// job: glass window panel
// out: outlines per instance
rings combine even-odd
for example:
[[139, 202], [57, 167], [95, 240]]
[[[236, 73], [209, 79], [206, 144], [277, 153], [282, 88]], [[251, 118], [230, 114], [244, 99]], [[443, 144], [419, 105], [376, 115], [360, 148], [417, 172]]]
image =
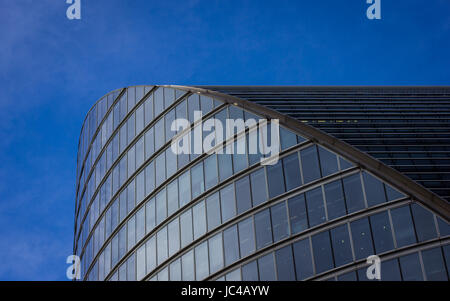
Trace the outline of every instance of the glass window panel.
[[297, 138], [295, 134], [288, 130], [282, 127], [280, 127], [280, 134], [281, 146], [282, 150], [286, 149], [297, 144]]
[[119, 281], [126, 281], [127, 279], [127, 266], [126, 262], [122, 264], [119, 269]]
[[238, 214], [240, 214], [246, 211], [252, 207], [251, 200], [250, 187], [250, 183], [249, 178], [250, 177], [246, 176], [236, 181], [236, 194], [237, 208]]
[[208, 227], [208, 231], [209, 231], [215, 228], [219, 225], [221, 224], [221, 215], [219, 197], [219, 193], [214, 193], [213, 195], [209, 196], [206, 200], [207, 215]]
[[289, 216], [291, 227], [292, 234], [298, 233], [307, 229], [308, 225], [304, 195], [305, 194], [300, 194], [293, 197], [288, 200]]
[[207, 257], [208, 259], [208, 245], [206, 241], [196, 247], [195, 249], [195, 253], [196, 275], [196, 279], [198, 280], [202, 280], [208, 276], [209, 274], [209, 267]]
[[192, 215], [191, 210], [189, 210], [181, 214], [180, 218], [181, 238], [181, 246], [182, 248], [189, 244], [193, 240], [192, 219]]
[[153, 119], [153, 96], [151, 93], [150, 95], [145, 101], [144, 105], [145, 121], [145, 125], [148, 125]]
[[273, 240], [272, 239], [272, 230], [270, 218], [270, 214], [269, 209], [267, 209], [263, 211], [256, 214], [255, 215], [255, 221], [256, 239], [257, 249], [260, 249], [268, 245], [272, 244]]
[[345, 194], [348, 213], [352, 213], [365, 208], [364, 198], [362, 190], [361, 182], [359, 173], [352, 175], [343, 179], [344, 188]]
[[128, 185], [127, 190], [127, 213], [130, 213], [135, 207], [135, 182], [134, 180]]
[[147, 241], [146, 246], [146, 257], [147, 271], [145, 272], [149, 273], [155, 269], [156, 265], [156, 238], [157, 237], [153, 236]]
[[253, 261], [243, 266], [242, 267], [242, 280], [245, 281], [257, 281], [259, 280], [258, 275], [258, 270], [257, 261]]
[[180, 233], [179, 222], [178, 218], [176, 218], [168, 224], [168, 235], [169, 241], [168, 239], [169, 251], [169, 256], [171, 256], [177, 252], [180, 248]]
[[192, 94], [188, 99], [188, 114], [190, 123], [193, 123], [194, 121], [194, 111], [200, 111], [199, 96], [198, 94]]
[[354, 166], [349, 162], [341, 157], [339, 157], [340, 167], [341, 170], [349, 169], [350, 168]]
[[136, 214], [136, 240], [139, 241], [144, 237], [145, 233], [145, 207], [141, 207], [137, 213]]
[[222, 221], [224, 222], [230, 219], [236, 215], [236, 208], [234, 190], [234, 185], [233, 183], [221, 189], [220, 192], [221, 207], [222, 213]]
[[155, 188], [155, 176], [154, 163], [152, 162], [146, 167], [145, 171], [146, 185], [146, 195], [148, 195], [153, 192], [153, 191]]
[[175, 119], [175, 109], [173, 109], [171, 110], [165, 114], [165, 135], [166, 141], [168, 141], [174, 136], [175, 132], [171, 130], [172, 124]]
[[178, 184], [177, 180], [173, 180], [167, 187], [167, 191], [168, 207], [168, 214], [169, 216], [175, 212], [179, 207], [178, 206]]
[[136, 268], [135, 255], [134, 253], [128, 258], [127, 263], [127, 281], [136, 281]]
[[144, 106], [142, 105], [140, 105], [136, 112], [136, 133], [141, 133], [144, 127]]
[[166, 177], [165, 157], [165, 153], [163, 152], [157, 157], [155, 162], [156, 180], [156, 187], [157, 187], [163, 183], [165, 181]]
[[167, 148], [165, 152], [166, 154], [167, 172], [167, 178], [171, 177], [177, 170], [177, 155], [174, 154], [170, 146], [169, 148]]
[[400, 257], [399, 259], [403, 281], [421, 281], [423, 280], [423, 276], [418, 253], [414, 253], [412, 254]]
[[194, 235], [194, 239], [196, 239], [206, 233], [206, 216], [205, 205], [205, 201], [201, 201], [193, 207], [192, 211], [193, 213], [193, 219]]
[[334, 268], [333, 258], [331, 246], [330, 241], [329, 233], [330, 232], [326, 231], [312, 236], [312, 243], [316, 273], [321, 273], [328, 270]]
[[208, 157], [204, 160], [205, 178], [205, 186], [206, 190], [214, 186], [218, 183], [217, 165], [217, 161], [216, 154], [213, 154]]
[[119, 260], [119, 235], [116, 234], [113, 238], [112, 241], [112, 248], [111, 246], [112, 253], [111, 258], [112, 256], [111, 264], [112, 262], [112, 266], [115, 266]]
[[395, 199], [403, 198], [404, 196], [403, 194], [399, 192], [395, 189], [388, 185], [385, 185], [387, 198], [388, 198], [388, 201], [397, 200]]
[[171, 281], [181, 281], [181, 258], [178, 258], [170, 264], [169, 268], [170, 278]]
[[276, 164], [267, 166], [267, 174], [268, 182], [269, 194], [269, 198], [272, 198], [277, 196], [285, 192], [286, 191], [285, 186], [283, 174], [283, 170], [282, 165], [280, 161], [279, 160]]
[[447, 276], [444, 259], [443, 258], [441, 248], [437, 247], [429, 250], [422, 251], [422, 258], [426, 276], [428, 281], [448, 281]]
[[164, 109], [164, 103], [163, 88], [158, 88], [154, 93], [154, 104], [155, 116], [158, 116]]
[[337, 157], [336, 155], [320, 146], [318, 148], [319, 150], [320, 164], [322, 172], [322, 176], [324, 177], [332, 174], [337, 172], [338, 170], [338, 166]]
[[191, 177], [192, 189], [192, 197], [193, 199], [200, 195], [200, 194], [204, 192], [204, 188], [203, 167], [203, 162], [201, 162], [191, 168], [191, 173], [192, 179]]
[[224, 154], [219, 154], [217, 155], [219, 168], [219, 175], [220, 181], [222, 181], [230, 177], [233, 173], [232, 166], [232, 161], [231, 156], [232, 155], [223, 153]]
[[[245, 149], [245, 136], [241, 136], [238, 140], [233, 143], [234, 152], [233, 157], [233, 164], [234, 172], [235, 174], [248, 167], [247, 156]], [[240, 144], [244, 145], [244, 149], [242, 150], [238, 149], [240, 148], [239, 146]]]
[[301, 182], [300, 167], [298, 159], [298, 153], [294, 153], [294, 154], [288, 156], [284, 158], [283, 159], [283, 166], [286, 184], [286, 187], [287, 191], [288, 191], [297, 187], [301, 186]]
[[159, 225], [167, 216], [167, 211], [166, 194], [166, 190], [165, 188], [159, 192], [158, 193], [156, 196], [156, 224]]
[[180, 207], [182, 207], [186, 204], [191, 200], [191, 192], [190, 187], [191, 189], [190, 180], [190, 174], [189, 170], [188, 170], [179, 177], [179, 195]]
[[168, 250], [167, 231], [167, 227], [165, 227], [158, 231], [157, 236], [157, 251], [158, 265], [160, 264], [168, 258]]
[[391, 229], [389, 221], [388, 212], [381, 212], [370, 217], [371, 228], [375, 246], [375, 250], [377, 254], [393, 249], [394, 247]]
[[307, 148], [300, 151], [304, 181], [305, 184], [313, 181], [321, 177], [320, 172], [318, 157], [317, 153], [316, 146], [312, 146]]
[[286, 246], [280, 249], [275, 252], [276, 263], [277, 269], [278, 281], [295, 281], [295, 277], [294, 262], [291, 245]]
[[154, 151], [154, 129], [152, 126], [145, 134], [145, 138], [144, 136], [145, 142], [145, 159], [147, 159], [151, 157], [153, 155]]
[[[381, 261], [381, 281], [401, 281], [400, 269], [399, 266], [398, 259], [394, 259], [386, 261]], [[359, 282], [360, 281], [366, 281], [368, 280], [366, 274], [366, 269], [363, 269], [363, 273], [358, 273]]]
[[179, 119], [187, 119], [187, 104], [186, 100], [184, 100], [176, 106], [176, 118]]
[[232, 271], [225, 275], [225, 280], [228, 281], [241, 281], [241, 277], [240, 270], [239, 268]]
[[220, 233], [208, 239], [209, 249], [209, 257], [211, 273], [215, 273], [223, 267], [223, 250], [222, 237], [222, 233]]
[[324, 185], [325, 194], [327, 207], [328, 219], [331, 220], [346, 215], [346, 209], [345, 202], [341, 180], [338, 180]]
[[146, 230], [148, 234], [156, 225], [155, 206], [155, 198], [151, 198], [146, 204]]
[[226, 267], [239, 259], [239, 250], [238, 237], [237, 226], [235, 225], [231, 227], [230, 227], [223, 232], [225, 262]]
[[251, 254], [255, 251], [255, 241], [253, 223], [253, 219], [254, 218], [250, 217], [238, 223], [239, 235], [239, 240], [241, 257], [245, 257]]
[[128, 220], [127, 225], [128, 232], [127, 239], [127, 249], [128, 251], [132, 249], [130, 248], [133, 248], [136, 242], [135, 229], [135, 216], [133, 216]]
[[166, 140], [165, 141], [164, 126], [164, 118], [160, 118], [156, 123], [154, 127], [155, 135], [155, 150], [157, 150], [161, 148], [164, 144]]
[[119, 234], [119, 259], [120, 259], [125, 255], [127, 248], [127, 242], [126, 238], [127, 234], [127, 229], [126, 224], [120, 229]]
[[416, 239], [414, 231], [414, 228], [411, 215], [409, 205], [398, 208], [392, 209], [391, 214], [394, 232], [397, 244], [397, 247], [401, 247], [416, 243]]
[[416, 228], [416, 231], [419, 242], [429, 240], [437, 237], [436, 229], [433, 215], [429, 211], [414, 202], [411, 207]]
[[325, 222], [326, 220], [325, 210], [323, 198], [322, 193], [322, 188], [320, 186], [312, 190], [306, 192], [305, 195], [308, 211], [309, 222], [311, 227], [312, 227]]
[[267, 201], [267, 189], [265, 173], [265, 170], [266, 169], [262, 168], [250, 174], [251, 185], [253, 202], [253, 206], [256, 206], [266, 201]]
[[181, 259], [182, 261], [182, 280], [185, 281], [193, 281], [195, 280], [194, 267], [194, 250], [190, 250], [189, 252], [183, 255]]
[[357, 281], [356, 271], [352, 271], [338, 276], [337, 275], [337, 280], [340, 281]]
[[273, 206], [270, 208], [271, 214], [272, 227], [273, 231], [274, 242], [276, 242], [280, 240], [289, 236], [289, 227], [288, 223], [287, 214], [286, 204], [287, 203], [283, 202]]
[[200, 99], [201, 108], [203, 115], [205, 115], [210, 112], [213, 108], [213, 100], [210, 98], [202, 95], [201, 94]]
[[441, 219], [442, 218], [437, 217], [438, 224], [439, 228], [440, 236], [442, 237], [450, 235], [450, 224]]
[[166, 267], [157, 274], [157, 280], [160, 281], [168, 281], [168, 268]]
[[136, 181], [136, 203], [139, 203], [144, 199], [145, 195], [145, 171], [141, 171], [137, 176]]
[[127, 129], [128, 133], [127, 134], [127, 139], [128, 137], [127, 143], [130, 144], [131, 142], [135, 137], [135, 113], [134, 113], [128, 118], [127, 123]]
[[374, 206], [378, 204], [386, 202], [386, 198], [383, 183], [379, 180], [368, 173], [367, 172], [363, 172], [363, 178], [366, 195], [368, 206]]
[[338, 267], [353, 261], [352, 251], [351, 248], [349, 235], [348, 231], [347, 224], [342, 225], [337, 227], [330, 230], [331, 237], [335, 263], [336, 267]]
[[363, 218], [358, 220], [357, 220], [350, 223], [351, 228], [354, 247], [355, 256], [356, 260], [367, 258], [369, 256], [374, 254], [374, 251], [372, 241], [372, 237], [369, 223], [368, 218]]
[[120, 221], [122, 221], [125, 217], [127, 214], [127, 191], [125, 188], [120, 194]]
[[274, 264], [273, 253], [264, 256], [258, 259], [258, 267], [260, 279], [258, 280], [263, 281], [275, 281], [276, 279], [275, 268]]

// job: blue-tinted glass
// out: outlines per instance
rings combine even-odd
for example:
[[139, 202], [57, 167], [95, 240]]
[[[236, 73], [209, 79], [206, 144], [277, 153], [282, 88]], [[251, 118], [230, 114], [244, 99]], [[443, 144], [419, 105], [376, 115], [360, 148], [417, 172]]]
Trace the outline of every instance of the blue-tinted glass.
[[404, 195], [403, 194], [399, 192], [395, 189], [388, 185], [385, 185], [388, 201], [390, 201], [398, 199], [404, 197]]
[[165, 153], [163, 152], [157, 157], [155, 162], [156, 180], [156, 187], [163, 183], [165, 181], [166, 177], [165, 157]]
[[306, 192], [305, 194], [307, 205], [309, 221], [311, 227], [312, 227], [325, 222], [326, 218], [323, 198], [322, 193], [322, 187], [318, 187], [314, 189]]
[[[235, 174], [248, 167], [247, 156], [245, 149], [245, 139], [241, 138], [239, 139], [233, 143], [234, 151], [233, 158], [233, 162], [234, 172]], [[243, 148], [241, 151], [238, 144], [242, 144]]]
[[196, 275], [196, 279], [198, 280], [202, 280], [207, 277], [209, 273], [209, 269], [208, 260], [205, 259], [208, 257], [208, 245], [206, 241], [196, 247], [195, 250], [195, 255]]
[[349, 235], [348, 231], [347, 224], [342, 225], [330, 230], [334, 256], [336, 267], [346, 264], [352, 261], [353, 259]]
[[274, 264], [273, 253], [264, 256], [258, 259], [258, 265], [259, 271], [260, 281], [275, 281], [276, 279], [275, 269]]
[[414, 231], [414, 228], [410, 212], [409, 206], [405, 206], [391, 210], [391, 214], [394, 231], [395, 236], [397, 244], [397, 247], [401, 247], [416, 243], [416, 239]]
[[192, 215], [191, 210], [187, 210], [187, 211], [180, 215], [180, 219], [181, 239], [181, 246], [182, 248], [189, 244], [193, 239], [192, 217]]
[[352, 175], [343, 179], [344, 188], [345, 194], [348, 213], [352, 213], [360, 210], [365, 208], [364, 198], [362, 190], [361, 182], [359, 173]]
[[352, 271], [338, 276], [337, 277], [337, 281], [357, 281], [356, 271]]
[[168, 215], [170, 215], [176, 211], [179, 207], [178, 200], [178, 184], [177, 180], [173, 180], [167, 187], [167, 191], [168, 207]]
[[222, 233], [220, 233], [208, 239], [209, 251], [209, 255], [210, 267], [211, 273], [214, 273], [219, 270], [223, 267], [223, 250], [222, 237]]
[[423, 276], [418, 253], [414, 253], [412, 254], [400, 257], [399, 259], [403, 281], [421, 281], [423, 280]]
[[256, 260], [251, 262], [243, 266], [242, 267], [242, 280], [245, 281], [258, 281], [258, 269]]
[[339, 157], [340, 167], [341, 170], [349, 169], [350, 168], [354, 166], [349, 162], [341, 157]]
[[328, 218], [330, 220], [346, 215], [346, 208], [342, 185], [341, 180], [336, 181], [332, 182], [325, 185], [324, 186], [326, 202], [327, 206]]
[[242, 178], [237, 181], [236, 182], [236, 194], [237, 210], [238, 214], [242, 213], [246, 211], [252, 207], [251, 201], [250, 186], [249, 177], [247, 176], [243, 178]]
[[156, 266], [156, 236], [153, 236], [147, 241], [146, 246], [146, 259], [147, 269], [147, 273], [150, 273]]
[[445, 260], [447, 267], [447, 275], [450, 279], [450, 245], [448, 244], [442, 247], [442, 248], [444, 255]]
[[412, 211], [415, 225], [416, 227], [416, 231], [419, 242], [429, 240], [437, 237], [436, 229], [432, 213], [427, 210], [414, 202], [411, 206]]
[[161, 113], [164, 109], [164, 103], [163, 88], [158, 88], [154, 93], [154, 101], [155, 113], [155, 117]]
[[151, 157], [153, 155], [154, 151], [154, 129], [152, 126], [152, 128], [148, 130], [145, 134], [145, 159], [147, 159]]
[[291, 245], [286, 246], [280, 249], [275, 252], [276, 263], [277, 269], [278, 281], [295, 281], [295, 276], [294, 263]]
[[151, 231], [156, 225], [155, 200], [155, 198], [151, 198], [146, 204], [146, 229], [147, 233]]
[[177, 170], [177, 156], [172, 150], [170, 146], [169, 148], [167, 148], [165, 152], [166, 156], [166, 162], [167, 174], [167, 178], [172, 177], [170, 176], [174, 175]]
[[180, 207], [182, 207], [186, 204], [191, 200], [191, 194], [190, 187], [191, 189], [190, 180], [190, 175], [189, 170], [188, 170], [179, 177], [179, 197]]
[[371, 228], [375, 246], [375, 250], [377, 254], [393, 249], [394, 247], [391, 229], [388, 214], [387, 212], [382, 212], [369, 217], [372, 229]]
[[286, 191], [285, 186], [283, 174], [283, 170], [282, 165], [280, 161], [279, 160], [276, 164], [267, 166], [267, 173], [269, 192], [269, 198], [272, 198], [277, 196], [285, 192]]
[[282, 203], [275, 205], [270, 208], [273, 233], [274, 242], [276, 242], [280, 240], [289, 236], [289, 227], [287, 217], [286, 204], [287, 203], [283, 202]]
[[369, 207], [372, 206], [382, 203], [386, 202], [386, 197], [385, 195], [384, 186], [382, 182], [366, 172], [363, 172], [363, 178], [366, 195], [367, 201]]
[[195, 280], [194, 267], [194, 251], [192, 250], [185, 254], [184, 254], [182, 258], [181, 257], [182, 263], [182, 280], [185, 281], [193, 281]]
[[217, 161], [216, 154], [213, 154], [205, 159], [204, 161], [205, 177], [205, 188], [206, 190], [214, 186], [218, 183], [217, 165]]
[[319, 146], [318, 148], [319, 150], [320, 164], [322, 172], [322, 176], [324, 177], [331, 174], [335, 173], [338, 171], [338, 167], [337, 156], [329, 151]]
[[241, 257], [245, 257], [249, 255], [255, 251], [255, 241], [253, 223], [253, 219], [254, 218], [250, 217], [238, 223], [239, 237], [239, 241], [240, 247]]
[[172, 124], [175, 119], [175, 109], [173, 109], [171, 110], [165, 114], [165, 136], [167, 141], [171, 139], [174, 135], [175, 133], [176, 132], [171, 130]]
[[333, 260], [333, 256], [330, 241], [329, 233], [330, 232], [326, 231], [312, 236], [312, 244], [314, 256], [314, 261], [316, 269], [316, 273], [321, 273], [328, 270], [332, 269], [334, 267]]
[[268, 209], [265, 210], [261, 212], [260, 212], [255, 215], [255, 223], [256, 237], [257, 249], [260, 249], [268, 245], [272, 244], [273, 240], [272, 239], [272, 230], [270, 218], [270, 213]]
[[195, 94], [192, 95], [188, 97], [188, 115], [190, 123], [193, 123], [194, 121], [194, 111], [199, 111], [200, 109], [199, 99], [199, 95]]
[[221, 209], [222, 211], [222, 221], [224, 222], [230, 219], [236, 215], [236, 208], [234, 192], [234, 186], [235, 185], [231, 184], [220, 190]]
[[266, 201], [267, 199], [267, 190], [266, 185], [265, 170], [266, 169], [262, 168], [250, 174], [251, 184], [253, 202], [253, 206], [256, 206]]
[[165, 227], [158, 231], [157, 236], [157, 254], [158, 264], [160, 264], [167, 259], [168, 255], [168, 250], [167, 231], [167, 227]]
[[293, 249], [295, 261], [295, 264], [297, 280], [302, 280], [307, 278], [313, 275], [313, 271], [311, 251], [310, 243], [309, 238], [307, 238], [293, 244]]
[[219, 193], [217, 192], [207, 198], [206, 201], [207, 214], [208, 230], [209, 231], [215, 228], [219, 225], [221, 224], [221, 215], [219, 197]]
[[153, 192], [153, 191], [155, 187], [155, 178], [154, 163], [152, 162], [146, 167], [145, 171], [146, 185], [146, 195], [148, 195]]
[[223, 153], [225, 154], [219, 154], [217, 155], [219, 166], [219, 175], [220, 181], [222, 181], [230, 177], [233, 173], [232, 166], [232, 162], [231, 155], [227, 154]]
[[191, 178], [192, 188], [192, 197], [193, 199], [200, 195], [200, 194], [204, 192], [204, 187], [203, 166], [203, 162], [200, 162], [191, 169], [191, 174], [192, 180]]
[[382, 261], [381, 264], [381, 281], [402, 281], [401, 277], [398, 259], [391, 259], [393, 260], [386, 261]]
[[280, 131], [281, 149], [283, 150], [288, 148], [297, 144], [297, 138], [295, 134], [288, 130], [282, 127], [279, 127]]
[[167, 217], [167, 212], [166, 193], [166, 189], [162, 189], [156, 196], [156, 223], [159, 224]]
[[292, 234], [298, 233], [307, 229], [308, 225], [304, 195], [305, 194], [300, 194], [288, 200], [289, 216]]
[[257, 149], [258, 147], [258, 143], [260, 135], [258, 130], [254, 130], [247, 134], [248, 143], [247, 144], [247, 151], [248, 155], [249, 165], [252, 165], [260, 162], [262, 156], [261, 152]]
[[170, 279], [172, 281], [181, 281], [181, 259], [179, 258], [171, 263], [169, 267]]
[[167, 108], [174, 102], [175, 98], [175, 93], [174, 89], [168, 88], [164, 88], [164, 92], [165, 108]]
[[438, 217], [437, 219], [439, 228], [440, 236], [442, 237], [450, 235], [450, 224], [446, 222], [440, 218]]
[[301, 179], [300, 168], [298, 159], [298, 155], [299, 154], [295, 153], [293, 154], [288, 156], [284, 158], [283, 159], [283, 166], [285, 179], [286, 183], [286, 187], [287, 191], [288, 191], [295, 188], [300, 186], [301, 184]]
[[207, 228], [206, 221], [206, 215], [205, 202], [201, 201], [194, 206], [192, 210], [193, 216], [194, 235], [194, 239], [196, 239], [206, 233], [206, 226]]
[[362, 259], [374, 254], [374, 251], [372, 241], [372, 237], [369, 223], [368, 218], [364, 218], [357, 220], [350, 223], [355, 255], [356, 260]]
[[313, 181], [321, 177], [318, 158], [317, 151], [315, 146], [312, 146], [307, 148], [300, 151], [304, 181], [305, 184]]
[[443, 258], [441, 248], [437, 247], [429, 250], [422, 251], [422, 258], [426, 276], [428, 281], [448, 281], [447, 276], [444, 259]]
[[225, 255], [225, 265], [229, 265], [238, 260], [239, 258], [239, 253], [238, 234], [236, 225], [234, 225], [223, 232], [224, 247]]

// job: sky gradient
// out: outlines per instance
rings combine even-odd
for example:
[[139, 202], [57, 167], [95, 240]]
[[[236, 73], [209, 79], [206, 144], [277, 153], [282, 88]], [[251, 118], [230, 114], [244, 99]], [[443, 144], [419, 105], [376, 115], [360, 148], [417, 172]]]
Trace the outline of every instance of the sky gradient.
[[382, 0], [382, 20], [367, 20], [366, 15], [366, 0], [278, 1], [211, 0], [161, 1], [137, 0], [82, 0], [82, 19], [69, 21], [66, 17], [66, 0], [0, 0], [0, 280], [66, 280], [66, 257], [72, 253], [77, 143], [83, 120], [90, 107], [106, 92], [129, 85], [147, 84], [218, 85], [450, 85], [450, 0]]

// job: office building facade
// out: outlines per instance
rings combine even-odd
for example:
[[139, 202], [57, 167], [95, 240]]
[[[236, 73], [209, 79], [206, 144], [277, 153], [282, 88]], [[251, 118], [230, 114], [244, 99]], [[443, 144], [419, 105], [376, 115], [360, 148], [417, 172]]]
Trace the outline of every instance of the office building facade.
[[[360, 280], [367, 280], [367, 257], [377, 255], [381, 260], [381, 280], [448, 280], [450, 269], [450, 123], [450, 87], [324, 87], [136, 86], [113, 91], [96, 102], [85, 119], [80, 136], [77, 166], [74, 253], [81, 258], [81, 280], [228, 280]], [[176, 155], [171, 148], [172, 138], [186, 137], [192, 142], [193, 132], [210, 119], [279, 120], [279, 160], [272, 164], [261, 164], [262, 155], [249, 152], [251, 137], [257, 132], [251, 127], [217, 144], [213, 152]], [[191, 128], [177, 133], [171, 130], [174, 119], [187, 119]], [[239, 142], [245, 143], [246, 153], [228, 153], [225, 149], [236, 149]], [[203, 119], [195, 119], [195, 111], [201, 111]]]

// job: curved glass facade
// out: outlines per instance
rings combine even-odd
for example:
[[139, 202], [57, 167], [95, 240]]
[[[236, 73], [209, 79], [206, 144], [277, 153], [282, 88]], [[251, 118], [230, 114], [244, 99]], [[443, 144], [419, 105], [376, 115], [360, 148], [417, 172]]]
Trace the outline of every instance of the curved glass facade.
[[[236, 149], [240, 139], [244, 139], [246, 152], [242, 154], [222, 152], [175, 155], [170, 148], [173, 136], [188, 138], [192, 150], [194, 133], [208, 119], [224, 120], [228, 118], [245, 120], [267, 118], [255, 111], [223, 98], [185, 88], [176, 89], [168, 86], [138, 86], [114, 91], [103, 97], [88, 113], [81, 132], [78, 156], [74, 245], [74, 251], [81, 259], [81, 275], [84, 280], [305, 280], [313, 279], [364, 280], [367, 256], [375, 254], [381, 257], [387, 281], [393, 279], [448, 280], [450, 226], [438, 212], [433, 212], [414, 201], [414, 195], [409, 195], [344, 157], [297, 132], [280, 122], [280, 145], [278, 162], [273, 165], [260, 165], [261, 156], [250, 152], [249, 139], [256, 133], [250, 128], [216, 144], [215, 150], [230, 148]], [[178, 118], [187, 119], [192, 126], [183, 132], [171, 131], [171, 123]], [[197, 120], [194, 111], [202, 111], [203, 120]]]

